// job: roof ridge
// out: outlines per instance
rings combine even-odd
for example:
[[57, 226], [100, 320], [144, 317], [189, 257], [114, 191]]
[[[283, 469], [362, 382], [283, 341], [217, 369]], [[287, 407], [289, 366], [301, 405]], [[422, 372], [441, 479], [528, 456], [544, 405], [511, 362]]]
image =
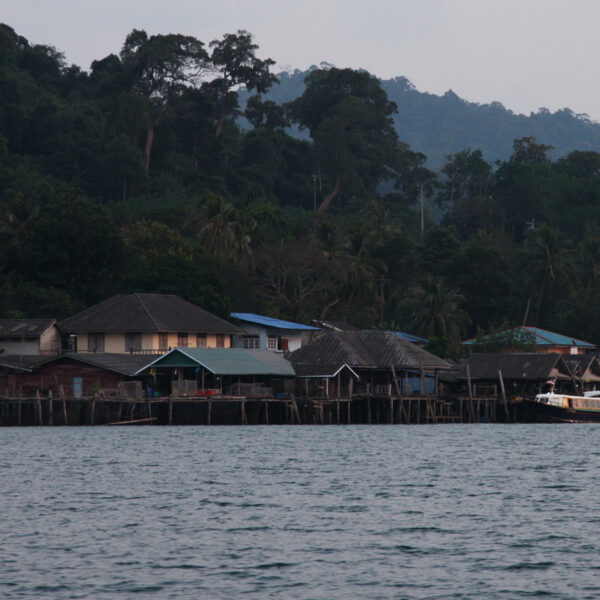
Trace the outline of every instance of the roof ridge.
[[138, 293], [134, 293], [134, 295], [144, 310], [155, 327], [158, 331], [160, 329], [147, 307], [145, 305], [141, 298], [141, 294]]

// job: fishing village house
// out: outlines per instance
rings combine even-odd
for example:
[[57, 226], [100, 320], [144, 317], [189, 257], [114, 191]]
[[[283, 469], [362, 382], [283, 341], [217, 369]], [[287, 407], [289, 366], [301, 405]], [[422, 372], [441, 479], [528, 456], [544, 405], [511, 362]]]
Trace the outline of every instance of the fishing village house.
[[548, 381], [557, 381], [557, 388], [573, 391], [574, 379], [563, 354], [555, 353], [474, 353], [467, 359], [455, 364], [453, 369], [440, 374], [441, 394], [448, 397], [500, 397], [503, 389], [509, 399], [520, 397], [533, 397], [544, 389]]
[[438, 371], [449, 369], [450, 364], [391, 332], [371, 331], [330, 331], [319, 336], [313, 341], [290, 354], [289, 358], [296, 372], [297, 380], [297, 392], [307, 396], [348, 397], [355, 395], [382, 396], [401, 395], [413, 393], [434, 394], [436, 390], [436, 379]]
[[231, 337], [242, 332], [240, 328], [177, 296], [168, 294], [119, 294], [63, 320], [59, 324], [60, 331], [69, 338], [69, 351], [77, 352], [131, 354], [135, 353], [162, 354], [174, 347], [206, 348], [230, 348]]
[[241, 323], [244, 330], [243, 334], [237, 334], [233, 336], [233, 346], [246, 349], [259, 349], [277, 352], [292, 352], [298, 349], [310, 339], [311, 335], [320, 331], [318, 327], [310, 326], [250, 313], [233, 312], [230, 316]]
[[523, 352], [524, 347], [536, 352], [578, 355], [590, 352], [597, 348], [594, 344], [575, 338], [536, 327], [526, 326], [520, 326], [506, 331], [495, 333], [479, 338], [474, 338], [461, 342], [466, 349], [475, 349], [479, 352], [495, 351], [504, 352]]
[[61, 348], [61, 336], [55, 319], [0, 319], [0, 351], [5, 355], [18, 355], [35, 356], [59, 353]]

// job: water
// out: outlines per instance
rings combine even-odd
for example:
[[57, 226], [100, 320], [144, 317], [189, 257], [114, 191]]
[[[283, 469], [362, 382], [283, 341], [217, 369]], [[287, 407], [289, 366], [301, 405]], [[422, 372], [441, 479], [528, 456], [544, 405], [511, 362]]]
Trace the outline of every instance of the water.
[[7, 599], [252, 598], [328, 599], [367, 598], [429, 599], [600, 598], [600, 518], [597, 477], [600, 472], [600, 425], [444, 425], [440, 426], [93, 428], [13, 428], [0, 430], [0, 597]]

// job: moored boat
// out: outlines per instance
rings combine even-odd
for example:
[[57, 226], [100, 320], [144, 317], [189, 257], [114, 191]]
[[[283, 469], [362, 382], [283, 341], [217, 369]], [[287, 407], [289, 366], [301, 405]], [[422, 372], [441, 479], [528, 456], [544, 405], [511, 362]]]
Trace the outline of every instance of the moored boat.
[[536, 395], [535, 399], [527, 401], [528, 405], [532, 410], [536, 417], [545, 422], [600, 422], [600, 397], [595, 393], [589, 393], [583, 396], [562, 394], [551, 391], [547, 393], [543, 393]]

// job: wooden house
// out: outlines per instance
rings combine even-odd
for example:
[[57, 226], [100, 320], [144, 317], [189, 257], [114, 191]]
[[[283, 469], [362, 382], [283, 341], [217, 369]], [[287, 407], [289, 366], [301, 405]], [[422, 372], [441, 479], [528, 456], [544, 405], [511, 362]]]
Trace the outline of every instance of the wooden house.
[[297, 390], [299, 394], [318, 395], [329, 397], [349, 397], [353, 395], [386, 396], [416, 393], [426, 394], [435, 393], [436, 372], [450, 368], [448, 363], [413, 344], [390, 332], [366, 331], [329, 331], [288, 356], [297, 374]]
[[294, 370], [290, 362], [281, 355], [267, 350], [248, 350], [240, 348], [217, 349], [207, 348], [174, 348], [169, 352], [148, 363], [137, 371], [137, 375], [150, 375], [153, 379], [153, 386], [161, 395], [186, 396], [222, 395], [237, 396], [255, 396], [268, 397], [293, 391]]
[[491, 334], [480, 338], [473, 338], [462, 342], [464, 347], [479, 352], [523, 352], [525, 347], [528, 350], [543, 353], [552, 353], [576, 355], [592, 351], [596, 348], [594, 344], [565, 335], [530, 326], [521, 326], [508, 330]]
[[233, 347], [248, 349], [256, 349], [269, 350], [275, 352], [294, 352], [309, 340], [311, 334], [321, 331], [318, 327], [310, 326], [256, 314], [234, 312], [230, 316], [240, 322], [244, 330], [243, 334], [233, 335]]
[[0, 319], [0, 352], [9, 355], [48, 355], [60, 353], [61, 348], [61, 336], [55, 319]]
[[59, 323], [60, 330], [68, 339], [69, 350], [73, 352], [133, 354], [162, 354], [174, 347], [190, 347], [227, 348], [231, 346], [231, 336], [241, 332], [240, 328], [174, 295], [160, 294], [119, 294], [64, 320]]
[[579, 393], [589, 391], [600, 390], [600, 362], [596, 356], [592, 353], [581, 355], [571, 355], [564, 357], [566, 363], [569, 368], [574, 379], [577, 383]]
[[56, 355], [51, 357], [15, 356], [0, 357], [0, 395], [8, 397], [35, 395], [38, 391], [45, 396], [50, 392], [55, 396], [62, 394], [75, 398], [89, 396], [96, 394], [115, 395], [121, 383], [142, 379], [134, 374], [152, 358], [146, 355], [101, 353], [80, 353]]

